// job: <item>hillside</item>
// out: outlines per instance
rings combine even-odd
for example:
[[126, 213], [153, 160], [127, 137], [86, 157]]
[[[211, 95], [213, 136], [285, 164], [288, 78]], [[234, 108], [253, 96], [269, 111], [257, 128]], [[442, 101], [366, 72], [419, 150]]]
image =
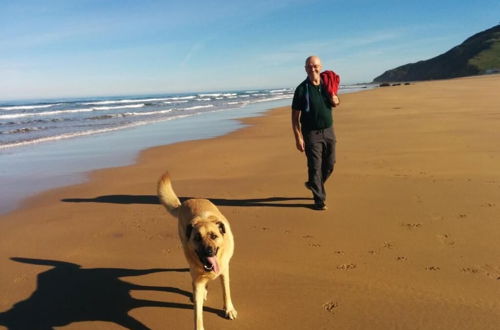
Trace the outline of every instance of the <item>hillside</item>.
[[497, 72], [500, 70], [500, 24], [476, 34], [466, 40], [461, 44], [438, 56], [431, 59], [408, 64], [387, 71], [373, 80], [375, 82], [389, 82], [416, 81], [438, 79], [443, 79]]

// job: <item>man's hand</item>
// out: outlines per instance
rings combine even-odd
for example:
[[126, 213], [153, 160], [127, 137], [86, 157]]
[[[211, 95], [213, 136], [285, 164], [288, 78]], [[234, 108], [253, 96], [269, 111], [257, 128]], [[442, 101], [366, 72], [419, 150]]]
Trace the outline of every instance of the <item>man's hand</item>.
[[301, 111], [297, 110], [292, 110], [292, 117], [291, 115], [292, 123], [292, 129], [295, 137], [296, 147], [300, 152], [304, 152], [305, 149], [304, 142], [301, 131], [300, 124]]
[[296, 137], [296, 147], [300, 152], [304, 152], [305, 148], [303, 139], [300, 135], [297, 139]]
[[334, 106], [335, 107], [339, 105], [340, 103], [340, 101], [337, 95], [332, 95], [332, 103]]

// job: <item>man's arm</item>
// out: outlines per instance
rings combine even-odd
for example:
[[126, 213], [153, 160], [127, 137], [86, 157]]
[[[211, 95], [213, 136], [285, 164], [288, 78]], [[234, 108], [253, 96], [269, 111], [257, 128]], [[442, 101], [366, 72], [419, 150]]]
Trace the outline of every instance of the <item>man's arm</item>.
[[292, 128], [295, 138], [296, 145], [297, 149], [301, 152], [304, 152], [304, 143], [301, 131], [300, 122], [301, 111], [292, 109], [292, 117], [291, 115], [292, 123]]

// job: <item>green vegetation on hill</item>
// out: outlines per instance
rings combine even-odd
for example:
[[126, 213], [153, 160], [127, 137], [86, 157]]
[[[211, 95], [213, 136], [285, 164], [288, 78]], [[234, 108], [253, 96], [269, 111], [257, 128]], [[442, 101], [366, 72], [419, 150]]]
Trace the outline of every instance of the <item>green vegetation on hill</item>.
[[404, 65], [394, 69], [387, 71], [374, 79], [374, 82], [385, 82], [416, 81], [438, 79], [443, 79], [482, 74], [500, 71], [500, 25], [491, 28], [474, 35], [466, 40], [461, 44], [453, 48], [447, 52], [431, 59], [414, 63]]
[[492, 41], [492, 45], [490, 49], [485, 50], [473, 58], [469, 60], [469, 64], [474, 66], [478, 68], [481, 72], [485, 72], [488, 70], [496, 69], [500, 69], [500, 31], [496, 37], [496, 41]]

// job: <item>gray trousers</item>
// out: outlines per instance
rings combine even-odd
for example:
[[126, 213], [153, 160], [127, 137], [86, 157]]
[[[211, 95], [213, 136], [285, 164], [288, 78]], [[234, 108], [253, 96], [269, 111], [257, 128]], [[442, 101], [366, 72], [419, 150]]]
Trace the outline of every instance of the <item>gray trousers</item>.
[[312, 192], [315, 203], [320, 204], [325, 202], [326, 198], [326, 192], [324, 186], [324, 184], [333, 172], [335, 161], [335, 153], [336, 137], [332, 127], [326, 129], [303, 132], [303, 136], [305, 145], [305, 151], [307, 159], [308, 173], [308, 178], [309, 186]]

